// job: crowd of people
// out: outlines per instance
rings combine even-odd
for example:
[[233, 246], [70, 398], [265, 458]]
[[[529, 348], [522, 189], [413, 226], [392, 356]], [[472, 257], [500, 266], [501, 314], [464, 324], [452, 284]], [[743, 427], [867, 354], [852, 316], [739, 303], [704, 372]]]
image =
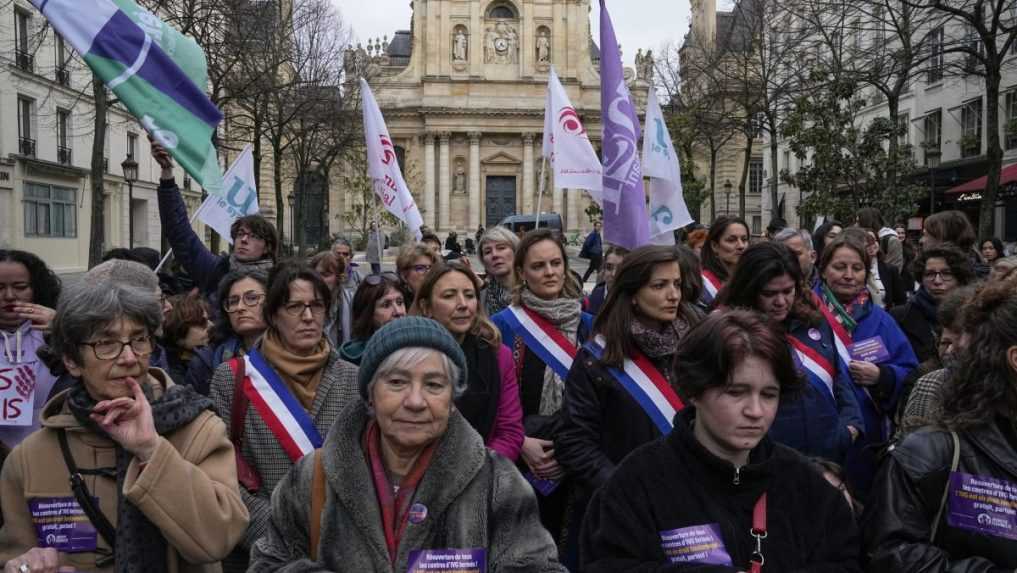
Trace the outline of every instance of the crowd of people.
[[[720, 217], [707, 229], [689, 229], [680, 245], [625, 249], [602, 241], [599, 226], [582, 247], [595, 270], [576, 274], [560, 234], [544, 228], [519, 235], [504, 227], [481, 228], [474, 239], [480, 270], [452, 237], [444, 244], [432, 233], [400, 250], [393, 273], [381, 271], [386, 237], [375, 228], [367, 242], [369, 272], [356, 266], [351, 242], [339, 237], [331, 248], [303, 259], [281, 259], [275, 227], [258, 214], [234, 222], [229, 255], [211, 254], [191, 229], [167, 153], [152, 146], [164, 174], [158, 192], [162, 226], [176, 256], [172, 268], [156, 273], [159, 257], [143, 249], [118, 249], [69, 286], [33, 253], [0, 249], [0, 446], [0, 559], [6, 572], [406, 571], [521, 572], [724, 571], [1015, 571], [1017, 564], [1017, 266], [996, 237], [979, 242], [964, 213], [949, 210], [926, 218], [920, 239], [885, 225], [878, 211], [862, 208], [850, 222], [826, 221], [813, 232], [773, 224], [763, 239], [736, 217]], [[589, 294], [582, 287], [591, 274], [599, 279]]]

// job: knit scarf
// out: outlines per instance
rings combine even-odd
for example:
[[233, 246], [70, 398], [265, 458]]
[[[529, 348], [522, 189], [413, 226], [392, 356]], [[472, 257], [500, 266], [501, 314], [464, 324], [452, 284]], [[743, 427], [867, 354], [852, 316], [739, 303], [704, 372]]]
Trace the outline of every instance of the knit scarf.
[[310, 355], [304, 356], [298, 356], [285, 348], [277, 333], [270, 329], [264, 334], [260, 350], [261, 354], [281, 378], [307, 411], [311, 410], [324, 368], [330, 355], [331, 349], [327, 339], [323, 336], [318, 345]]
[[498, 280], [494, 276], [489, 276], [488, 282], [485, 288], [485, 309], [489, 317], [494, 315], [508, 307], [511, 303], [512, 295], [511, 289], [504, 288]]
[[[134, 455], [116, 444], [117, 514], [115, 560], [115, 573], [162, 573], [167, 571], [166, 541], [159, 528], [152, 523], [138, 507], [123, 497], [124, 482], [128, 466]], [[148, 384], [143, 384], [142, 389], [150, 403], [155, 429], [160, 436], [164, 436], [188, 424], [203, 412], [214, 408], [211, 399], [200, 395], [192, 387], [184, 385], [173, 385], [157, 398], [149, 384], [156, 382], [150, 376]], [[78, 422], [92, 433], [112, 440], [107, 433], [89, 417], [97, 402], [87, 391], [84, 384], [79, 381], [70, 390], [67, 397], [69, 410]]]
[[[572, 343], [576, 343], [581, 316], [581, 301], [577, 298], [565, 298], [564, 296], [551, 300], [542, 299], [531, 292], [527, 287], [521, 291], [521, 301], [524, 306], [535, 312], [547, 320], [564, 336]], [[564, 382], [549, 366], [544, 372], [544, 381], [538, 414], [543, 415], [552, 415], [559, 410], [563, 402]]]
[[911, 299], [911, 303], [919, 310], [930, 324], [934, 327], [938, 324], [938, 302], [934, 299], [923, 285]]
[[670, 359], [676, 352], [681, 333], [689, 329], [684, 319], [679, 316], [676, 320], [666, 325], [662, 328], [652, 328], [647, 326], [639, 320], [633, 320], [630, 325], [630, 333], [639, 350], [647, 357], [666, 379], [670, 381], [671, 377]]
[[265, 257], [252, 261], [240, 261], [232, 252], [229, 257], [229, 265], [230, 271], [254, 271], [259, 270], [267, 273], [275, 266], [275, 261], [270, 257]]
[[863, 305], [869, 300], [869, 293], [867, 289], [863, 288], [853, 301], [845, 307], [837, 299], [824, 281], [821, 290], [821, 294], [824, 302], [841, 325], [847, 330], [849, 334], [854, 332], [858, 325], [856, 320], [852, 317], [852, 310], [857, 306]]

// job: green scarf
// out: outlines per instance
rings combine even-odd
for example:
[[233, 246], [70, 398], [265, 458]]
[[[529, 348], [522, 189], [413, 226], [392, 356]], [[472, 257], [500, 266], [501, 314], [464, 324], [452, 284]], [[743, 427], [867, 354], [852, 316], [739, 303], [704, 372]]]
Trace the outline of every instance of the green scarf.
[[857, 326], [857, 321], [851, 316], [850, 312], [841, 305], [826, 283], [822, 283], [822, 293], [824, 301], [833, 312], [838, 320], [845, 328], [849, 333], [853, 333]]

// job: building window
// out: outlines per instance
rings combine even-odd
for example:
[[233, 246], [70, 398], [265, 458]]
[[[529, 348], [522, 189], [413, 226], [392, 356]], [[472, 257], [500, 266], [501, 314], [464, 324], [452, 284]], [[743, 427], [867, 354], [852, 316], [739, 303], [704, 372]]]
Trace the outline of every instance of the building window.
[[23, 96], [19, 96], [17, 113], [18, 117], [19, 153], [25, 156], [34, 157], [36, 153], [36, 143], [33, 126], [34, 122], [34, 101]]
[[505, 5], [498, 5], [490, 9], [489, 18], [516, 19], [516, 14], [512, 7]]
[[927, 82], [931, 84], [936, 83], [941, 81], [943, 77], [944, 59], [944, 30], [943, 26], [939, 26], [931, 31], [927, 39], [929, 58], [929, 65], [927, 75]]
[[62, 109], [57, 109], [57, 154], [58, 162], [65, 165], [70, 165], [72, 161], [70, 142], [70, 134], [71, 118], [70, 111]]
[[30, 51], [29, 35], [31, 30], [31, 15], [27, 12], [16, 7], [14, 11], [15, 25], [15, 65], [23, 71], [32, 72], [34, 68], [34, 58]]
[[73, 238], [77, 236], [76, 215], [76, 189], [68, 188], [25, 182], [24, 187], [25, 236]]
[[752, 234], [758, 236], [762, 234], [762, 219], [761, 215], [753, 215], [751, 220], [752, 230]]
[[1017, 148], [1017, 89], [1011, 89], [1005, 93], [1005, 105], [1004, 128], [1006, 149], [1012, 149]]
[[924, 140], [923, 138], [924, 157], [925, 165], [930, 166], [937, 166], [941, 153], [941, 131], [942, 113], [940, 109], [926, 115], [923, 120]]
[[138, 135], [134, 133], [127, 133], [127, 157], [134, 160], [138, 159], [136, 153], [137, 149]]
[[960, 144], [962, 157], [969, 157], [979, 155], [981, 151], [982, 119], [982, 102], [980, 98], [966, 103], [961, 108], [961, 137]]
[[751, 159], [749, 166], [749, 187], [748, 192], [752, 194], [760, 194], [762, 191], [764, 175], [763, 174], [763, 163], [762, 159]]
[[70, 59], [70, 55], [66, 47], [66, 44], [62, 36], [55, 34], [56, 62], [55, 74], [57, 83], [64, 86], [70, 86], [70, 71], [69, 67]]
[[783, 160], [784, 170], [790, 174], [791, 172], [791, 154], [790, 150], [784, 150], [783, 155]]
[[897, 120], [897, 142], [899, 147], [905, 147], [910, 145], [910, 116], [909, 112], [899, 112]]

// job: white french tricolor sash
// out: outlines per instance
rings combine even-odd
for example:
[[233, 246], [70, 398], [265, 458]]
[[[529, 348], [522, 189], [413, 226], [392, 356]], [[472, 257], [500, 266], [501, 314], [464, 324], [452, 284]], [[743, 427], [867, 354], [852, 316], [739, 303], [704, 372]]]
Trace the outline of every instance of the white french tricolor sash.
[[835, 402], [834, 391], [834, 382], [836, 375], [836, 370], [830, 362], [815, 350], [793, 336], [788, 334], [787, 338], [800, 366], [804, 369], [808, 379], [823, 394]]
[[514, 333], [521, 338], [529, 349], [537, 354], [540, 359], [560, 377], [564, 380], [567, 376], [578, 350], [575, 344], [570, 341], [548, 321], [533, 311], [514, 305], [510, 305], [506, 317], [508, 322]]
[[703, 270], [701, 274], [704, 289], [703, 292], [703, 300], [709, 304], [714, 301], [723, 285], [719, 278], [709, 270]]
[[252, 404], [258, 411], [268, 427], [276, 437], [291, 461], [296, 462], [305, 455], [321, 447], [323, 441], [321, 436], [307, 412], [274, 370], [265, 360], [256, 349], [252, 349], [244, 358], [246, 371], [245, 392]]
[[[662, 374], [653, 365], [647, 357], [637, 351], [635, 356], [624, 360], [622, 369], [607, 366], [608, 370], [651, 419], [663, 435], [668, 435], [673, 428], [673, 420], [676, 414], [684, 408], [684, 404]], [[603, 336], [598, 335], [595, 340], [589, 342], [584, 346], [599, 360], [603, 356], [605, 340]]]

